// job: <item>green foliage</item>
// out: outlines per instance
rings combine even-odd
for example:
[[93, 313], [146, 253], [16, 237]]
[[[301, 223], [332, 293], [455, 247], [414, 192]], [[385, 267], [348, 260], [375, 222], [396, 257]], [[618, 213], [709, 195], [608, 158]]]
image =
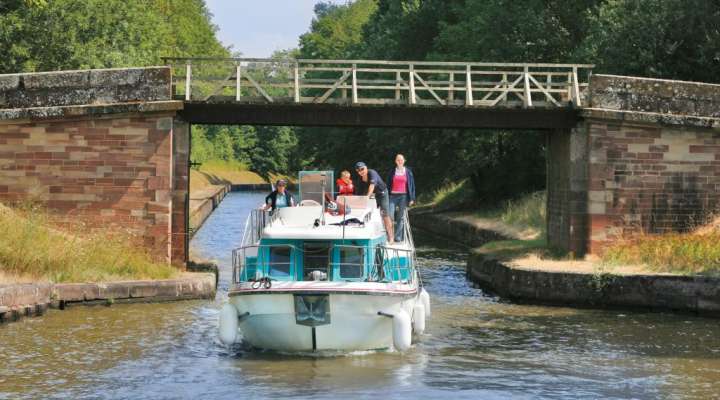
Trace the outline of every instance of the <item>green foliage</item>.
[[216, 27], [211, 24], [209, 14], [203, 0], [41, 0], [12, 0], [0, 6], [0, 73], [155, 65], [160, 64], [160, 57], [186, 55], [228, 55], [229, 51], [222, 46], [215, 36]]
[[452, 182], [436, 190], [430, 195], [423, 195], [419, 197], [422, 203], [431, 205], [438, 210], [457, 209], [466, 207], [473, 204], [473, 191], [469, 181], [465, 179], [458, 182]]
[[697, 0], [610, 0], [604, 2], [596, 11], [590, 14], [588, 35], [583, 39], [578, 51], [579, 55], [598, 64], [598, 70], [607, 73], [720, 83], [720, 30], [717, 25], [720, 20], [720, 5], [717, 1]]
[[353, 50], [361, 46], [363, 41], [362, 28], [376, 8], [376, 0], [357, 0], [350, 5], [337, 6], [325, 3], [321, 3], [314, 9], [319, 17], [313, 20], [310, 31], [300, 37], [300, 53], [302, 58], [347, 59], [353, 57]]
[[500, 219], [507, 224], [519, 227], [528, 227], [533, 228], [540, 232], [545, 232], [546, 228], [546, 191], [538, 191], [519, 198], [506, 201], [500, 215]]

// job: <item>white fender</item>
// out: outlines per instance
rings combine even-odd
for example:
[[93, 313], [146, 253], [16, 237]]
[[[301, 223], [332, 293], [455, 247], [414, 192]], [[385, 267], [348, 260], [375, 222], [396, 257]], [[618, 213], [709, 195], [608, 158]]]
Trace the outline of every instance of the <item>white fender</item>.
[[424, 308], [426, 318], [431, 316], [430, 297], [426, 290], [423, 288], [421, 291], [419, 296]]
[[238, 313], [236, 307], [229, 303], [225, 303], [220, 311], [219, 320], [219, 338], [223, 344], [228, 345], [235, 343], [238, 331]]
[[412, 331], [410, 316], [404, 310], [400, 310], [393, 315], [393, 344], [396, 350], [400, 351], [404, 351], [410, 348]]
[[424, 332], [426, 323], [425, 318], [425, 310], [423, 304], [417, 301], [413, 308], [413, 317], [412, 326], [414, 334], [421, 334]]

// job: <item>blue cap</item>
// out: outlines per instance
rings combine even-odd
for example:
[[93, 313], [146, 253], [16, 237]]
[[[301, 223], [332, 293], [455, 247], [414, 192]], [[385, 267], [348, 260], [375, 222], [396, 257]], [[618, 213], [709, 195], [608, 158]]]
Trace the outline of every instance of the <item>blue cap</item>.
[[363, 162], [362, 161], [358, 161], [355, 165], [355, 169], [358, 169], [366, 167], [366, 164]]

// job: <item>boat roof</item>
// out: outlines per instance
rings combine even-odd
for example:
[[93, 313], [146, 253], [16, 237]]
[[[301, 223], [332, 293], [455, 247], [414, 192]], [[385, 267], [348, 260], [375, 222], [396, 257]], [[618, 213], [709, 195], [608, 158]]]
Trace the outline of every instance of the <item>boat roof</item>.
[[300, 206], [294, 207], [287, 207], [278, 209], [270, 224], [264, 228], [262, 238], [270, 239], [307, 239], [312, 240], [373, 239], [384, 236], [385, 232], [380, 212], [374, 199], [370, 199], [366, 196], [339, 196], [335, 203], [342, 205], [346, 204], [351, 211], [343, 215], [333, 215], [327, 211], [323, 212], [323, 207], [315, 202], [302, 202]]

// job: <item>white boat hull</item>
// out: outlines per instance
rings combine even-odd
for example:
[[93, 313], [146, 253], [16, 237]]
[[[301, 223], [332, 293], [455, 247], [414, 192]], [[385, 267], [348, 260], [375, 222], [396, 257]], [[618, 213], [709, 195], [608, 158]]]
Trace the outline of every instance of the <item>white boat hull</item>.
[[319, 325], [314, 327], [298, 324], [296, 318], [294, 294], [308, 291], [286, 291], [278, 293], [256, 293], [239, 291], [230, 294], [229, 301], [237, 310], [240, 317], [239, 326], [241, 339], [253, 347], [272, 350], [296, 352], [326, 350], [339, 350], [346, 351], [388, 349], [393, 348], [393, 319], [387, 316], [379, 315], [379, 311], [392, 316], [402, 310], [410, 317], [416, 302], [420, 303], [416, 286], [414, 290], [403, 293], [377, 292], [311, 292], [315, 294], [329, 293], [330, 320], [329, 324]]

